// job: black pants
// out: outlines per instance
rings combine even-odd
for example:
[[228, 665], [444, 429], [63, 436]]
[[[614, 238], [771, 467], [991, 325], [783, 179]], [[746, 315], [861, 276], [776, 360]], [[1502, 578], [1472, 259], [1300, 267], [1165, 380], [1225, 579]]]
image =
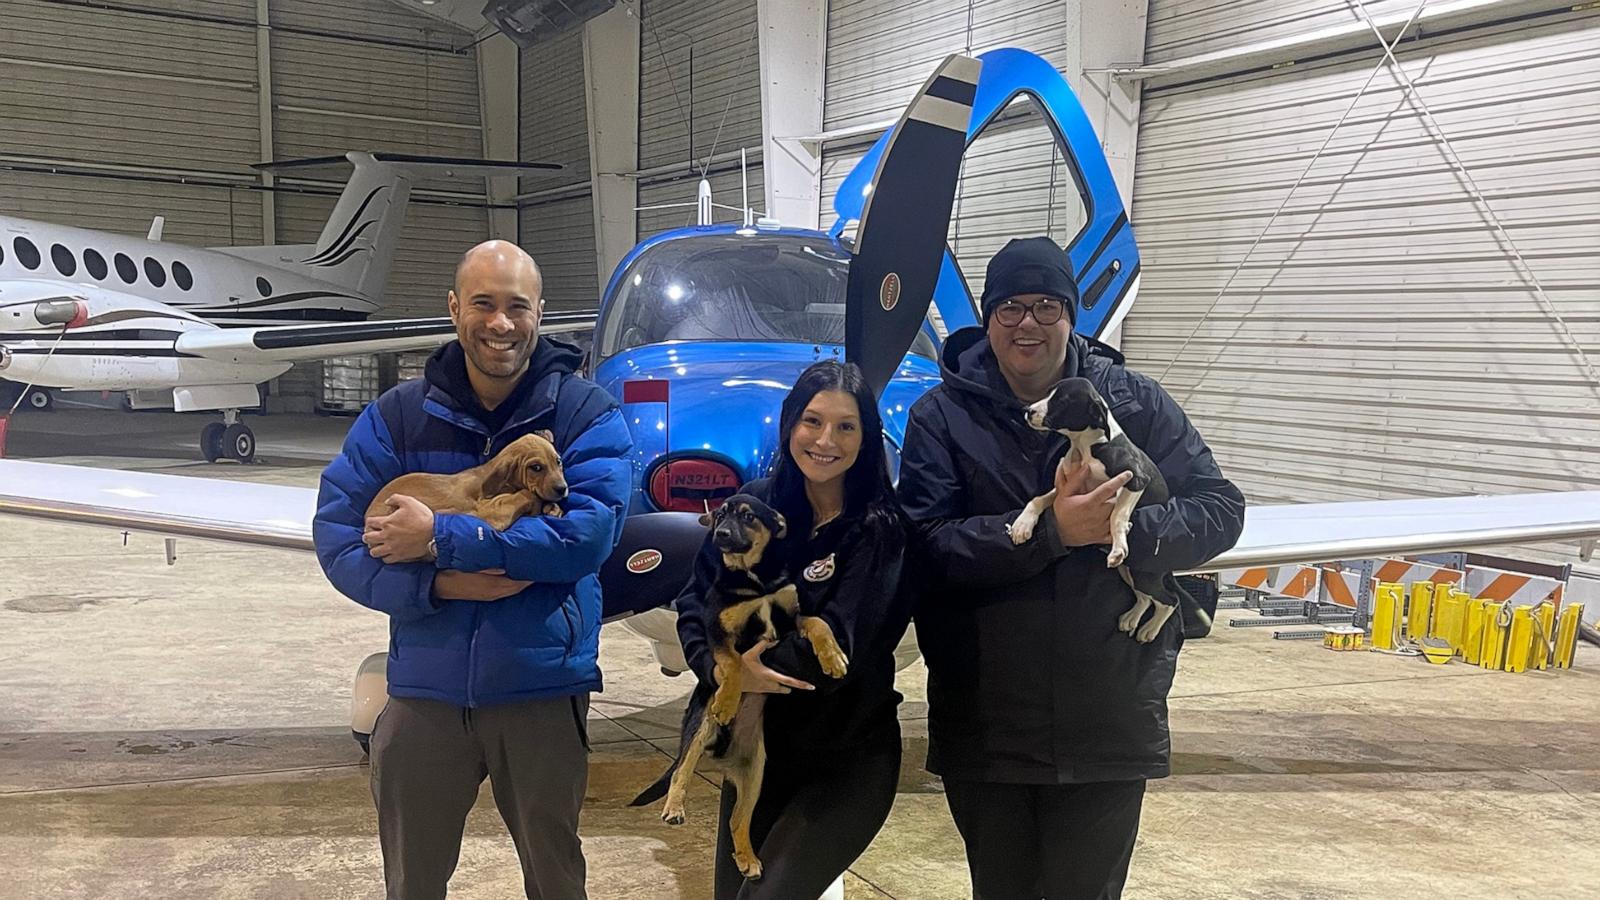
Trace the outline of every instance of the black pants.
[[945, 780], [946, 799], [965, 845], [976, 900], [1115, 900], [1121, 896], [1137, 834], [1145, 786], [1144, 780], [1058, 785], [1007, 784]]
[[901, 763], [901, 748], [897, 733], [894, 739], [842, 761], [835, 769], [800, 773], [769, 760], [751, 826], [752, 844], [764, 868], [760, 880], [746, 882], [734, 862], [728, 822], [736, 792], [726, 783], [722, 790], [715, 865], [715, 900], [755, 900], [760, 897], [787, 900], [815, 900], [861, 855], [886, 821], [895, 798]]
[[468, 709], [430, 700], [391, 698], [375, 724], [371, 745], [371, 789], [377, 807], [386, 886], [389, 900], [442, 900], [459, 857], [467, 817], [487, 776], [491, 782], [494, 800], [513, 839], [522, 866], [526, 896], [532, 900], [582, 900], [586, 895], [586, 867], [578, 834], [579, 819], [587, 782], [587, 717], [588, 694]]

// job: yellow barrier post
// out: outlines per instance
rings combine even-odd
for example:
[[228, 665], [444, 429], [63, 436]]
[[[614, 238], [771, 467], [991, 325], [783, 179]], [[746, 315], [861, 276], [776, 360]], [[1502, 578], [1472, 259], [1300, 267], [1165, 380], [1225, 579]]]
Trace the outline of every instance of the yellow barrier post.
[[1534, 624], [1532, 607], [1528, 605], [1517, 605], [1513, 611], [1509, 632], [1504, 669], [1508, 672], [1518, 673], [1526, 671], [1533, 651]]
[[1381, 650], [1396, 650], [1399, 623], [1404, 600], [1403, 585], [1395, 583], [1380, 583], [1375, 594], [1372, 627], [1372, 639], [1374, 648]]
[[1411, 597], [1406, 620], [1406, 636], [1413, 641], [1419, 641], [1428, 636], [1435, 585], [1430, 582], [1416, 582], [1411, 585]]
[[1557, 668], [1571, 668], [1574, 662], [1576, 643], [1584, 605], [1580, 603], [1567, 603], [1563, 609], [1557, 626], [1554, 663]]
[[1478, 665], [1481, 657], [1484, 636], [1486, 615], [1485, 610], [1490, 601], [1482, 598], [1473, 598], [1468, 603], [1465, 617], [1464, 630], [1461, 653], [1465, 662], [1474, 665]]
[[1547, 670], [1552, 662], [1552, 651], [1554, 636], [1555, 605], [1547, 599], [1536, 605], [1534, 613], [1535, 623], [1535, 637], [1531, 667], [1540, 670]]
[[1503, 668], [1504, 654], [1509, 621], [1502, 621], [1502, 615], [1507, 604], [1498, 602], [1490, 602], [1485, 605], [1483, 637], [1479, 664], [1482, 669], [1498, 670]]

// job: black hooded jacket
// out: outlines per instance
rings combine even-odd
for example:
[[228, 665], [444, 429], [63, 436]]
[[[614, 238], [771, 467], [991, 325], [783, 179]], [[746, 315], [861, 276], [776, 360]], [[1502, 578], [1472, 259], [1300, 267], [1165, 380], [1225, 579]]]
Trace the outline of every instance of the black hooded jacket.
[[[911, 407], [898, 487], [904, 509], [917, 528], [925, 582], [917, 591], [917, 637], [929, 670], [929, 770], [950, 778], [1011, 783], [1069, 783], [1162, 777], [1168, 774], [1170, 749], [1166, 703], [1183, 634], [1176, 615], [1148, 645], [1116, 630], [1116, 620], [1134, 600], [1117, 571], [1106, 568], [1104, 547], [1064, 548], [1048, 510], [1029, 542], [1014, 547], [1006, 530], [1027, 501], [1048, 491], [1068, 441], [1029, 428], [981, 328], [968, 328], [949, 336], [942, 359], [943, 382]], [[1241, 492], [1221, 474], [1207, 446], [1179, 407], [1154, 380], [1125, 369], [1117, 351], [1073, 333], [1064, 372], [1088, 378], [1106, 399], [1123, 431], [1159, 466], [1173, 499], [1135, 512], [1129, 538], [1130, 566], [1161, 572], [1188, 570], [1233, 546], [1242, 529], [1245, 504]]]

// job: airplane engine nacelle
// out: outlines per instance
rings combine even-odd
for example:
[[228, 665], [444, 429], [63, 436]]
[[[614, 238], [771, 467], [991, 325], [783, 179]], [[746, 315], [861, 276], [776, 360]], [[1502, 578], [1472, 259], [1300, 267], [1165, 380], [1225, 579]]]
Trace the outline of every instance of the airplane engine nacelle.
[[87, 322], [89, 315], [86, 301], [76, 298], [38, 302], [34, 305], [33, 316], [39, 326], [63, 325], [69, 328], [79, 327]]
[[10, 305], [0, 311], [0, 325], [19, 330], [65, 326], [69, 328], [79, 327], [86, 323], [89, 317], [88, 303], [82, 298], [62, 298]]

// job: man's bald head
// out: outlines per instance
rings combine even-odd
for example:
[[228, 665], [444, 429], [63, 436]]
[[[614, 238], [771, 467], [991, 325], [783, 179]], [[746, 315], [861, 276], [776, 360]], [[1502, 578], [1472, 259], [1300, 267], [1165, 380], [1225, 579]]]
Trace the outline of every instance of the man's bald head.
[[543, 307], [541, 273], [531, 256], [511, 242], [492, 240], [477, 245], [464, 254], [455, 273], [455, 286], [448, 296], [449, 311], [467, 360], [468, 374], [480, 396], [489, 407], [504, 397], [524, 372], [538, 340], [538, 329]]
[[494, 239], [477, 244], [464, 253], [456, 268], [454, 279], [454, 289], [458, 296], [465, 295], [463, 279], [477, 273], [480, 267], [499, 273], [531, 273], [532, 283], [538, 287], [530, 298], [536, 302], [542, 298], [542, 273], [533, 258], [519, 246], [508, 241]]

